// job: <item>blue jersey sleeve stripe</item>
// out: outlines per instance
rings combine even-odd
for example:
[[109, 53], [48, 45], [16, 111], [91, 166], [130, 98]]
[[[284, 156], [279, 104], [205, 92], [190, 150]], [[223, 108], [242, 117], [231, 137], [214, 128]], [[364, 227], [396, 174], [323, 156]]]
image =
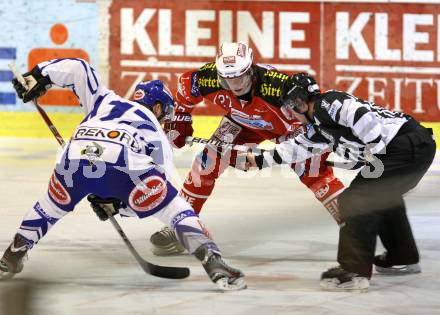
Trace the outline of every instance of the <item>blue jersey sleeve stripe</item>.
[[138, 109], [134, 111], [135, 114], [141, 118], [146, 121], [150, 121], [151, 122], [150, 118], [144, 113], [139, 109]]
[[138, 129], [145, 129], [155, 131], [157, 131], [157, 129], [155, 125], [148, 116], [139, 109], [138, 109], [133, 112], [145, 121], [145, 123], [143, 123], [138, 126]]
[[155, 132], [157, 131], [157, 127], [156, 129], [154, 125], [151, 121], [144, 122], [146, 121], [131, 121], [121, 120], [123, 121], [118, 121], [118, 124], [123, 124], [131, 126], [137, 129], [141, 129], [148, 130]]
[[98, 111], [101, 104], [103, 100], [108, 94], [108, 93], [104, 95], [100, 95], [96, 100], [92, 110], [84, 119], [81, 123], [82, 123], [96, 116], [97, 112]]
[[48, 66], [54, 64], [55, 64], [64, 60], [68, 58], [63, 58], [61, 59], [57, 59], [49, 62], [49, 63], [39, 69], [42, 71]]
[[90, 66], [89, 66], [91, 70], [92, 75], [94, 79], [94, 80], [97, 87], [99, 85], [98, 80], [96, 76], [96, 72], [94, 68]]
[[[91, 94], [95, 94], [97, 91], [98, 87], [98, 83], [96, 77], [93, 73], [93, 69], [86, 64], [83, 60], [77, 59], [72, 59], [79, 61], [82, 65], [83, 66], [86, 73], [87, 79], [87, 84], [89, 88]], [[91, 72], [95, 81], [96, 89], [93, 89], [90, 79], [89, 71], [90, 72]]]
[[143, 123], [137, 126], [137, 129], [141, 129], [148, 130], [155, 132], [158, 130], [150, 123], [148, 122], [145, 123]]
[[108, 115], [99, 119], [102, 121], [107, 121], [119, 118], [123, 116], [125, 112], [126, 112], [134, 106], [130, 104], [125, 102], [117, 101], [113, 101], [108, 104], [110, 105], [114, 105], [114, 106]]

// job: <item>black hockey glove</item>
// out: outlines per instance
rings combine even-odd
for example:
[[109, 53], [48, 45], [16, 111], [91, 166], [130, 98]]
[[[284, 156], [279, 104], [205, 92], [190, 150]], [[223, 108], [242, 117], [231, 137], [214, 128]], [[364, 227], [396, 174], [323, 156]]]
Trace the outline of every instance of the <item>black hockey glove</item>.
[[89, 195], [88, 195], [87, 199], [90, 203], [93, 210], [102, 222], [103, 221], [107, 220], [109, 217], [105, 209], [109, 210], [112, 216], [117, 215], [115, 214], [119, 213], [119, 209], [123, 207], [124, 205], [119, 199], [115, 198], [102, 198], [96, 195], [92, 194], [91, 194]]
[[12, 83], [17, 94], [20, 99], [23, 99], [23, 102], [26, 103], [32, 100], [41, 96], [50, 88], [51, 82], [49, 78], [42, 75], [40, 69], [36, 65], [31, 71], [23, 74], [25, 80], [28, 87], [24, 87], [15, 77], [12, 81]]

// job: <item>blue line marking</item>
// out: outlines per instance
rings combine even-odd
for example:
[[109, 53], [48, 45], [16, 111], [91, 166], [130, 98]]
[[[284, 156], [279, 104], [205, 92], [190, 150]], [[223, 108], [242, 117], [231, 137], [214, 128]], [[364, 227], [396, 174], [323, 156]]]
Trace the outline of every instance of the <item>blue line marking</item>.
[[0, 59], [16, 59], [16, 48], [12, 47], [0, 47]]
[[13, 75], [12, 71], [6, 70], [0, 70], [0, 81], [12, 81], [13, 77]]
[[16, 103], [16, 94], [12, 92], [8, 93], [9, 92], [0, 92], [0, 105], [15, 105]]

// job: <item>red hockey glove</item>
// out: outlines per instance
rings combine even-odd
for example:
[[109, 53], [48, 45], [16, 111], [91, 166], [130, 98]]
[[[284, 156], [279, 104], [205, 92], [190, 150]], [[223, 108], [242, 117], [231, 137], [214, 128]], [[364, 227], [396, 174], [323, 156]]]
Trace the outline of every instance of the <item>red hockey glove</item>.
[[164, 125], [164, 130], [173, 145], [178, 148], [182, 148], [185, 144], [185, 138], [193, 135], [192, 118], [191, 114], [188, 113], [176, 112], [171, 122], [166, 122]]

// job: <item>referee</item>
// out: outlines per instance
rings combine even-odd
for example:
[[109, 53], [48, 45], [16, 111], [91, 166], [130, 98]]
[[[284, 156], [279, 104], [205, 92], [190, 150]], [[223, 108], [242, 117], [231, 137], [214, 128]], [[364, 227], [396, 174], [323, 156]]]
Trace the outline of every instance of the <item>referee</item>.
[[[299, 73], [289, 78], [283, 91], [289, 91], [282, 96], [283, 104], [282, 111], [287, 116], [296, 118], [306, 124], [307, 132], [277, 145], [275, 150], [263, 151], [259, 154], [247, 153], [246, 162], [238, 163], [236, 167], [247, 170], [254, 167], [263, 168], [275, 164], [299, 162], [325, 151], [332, 151], [344, 158], [365, 165], [348, 187], [338, 198], [339, 211], [345, 224], [340, 228], [337, 260], [340, 266], [328, 270], [321, 275], [321, 288], [328, 290], [367, 290], [372, 273], [372, 265], [375, 264], [378, 272], [392, 274], [407, 274], [420, 272], [418, 251], [407, 216], [403, 195], [417, 185], [432, 163], [436, 149], [431, 130], [423, 127], [414, 118], [399, 112], [391, 111], [346, 93], [332, 90], [321, 93], [316, 81], [305, 73]], [[384, 254], [375, 257], [375, 250], [378, 234], [386, 250]]]

